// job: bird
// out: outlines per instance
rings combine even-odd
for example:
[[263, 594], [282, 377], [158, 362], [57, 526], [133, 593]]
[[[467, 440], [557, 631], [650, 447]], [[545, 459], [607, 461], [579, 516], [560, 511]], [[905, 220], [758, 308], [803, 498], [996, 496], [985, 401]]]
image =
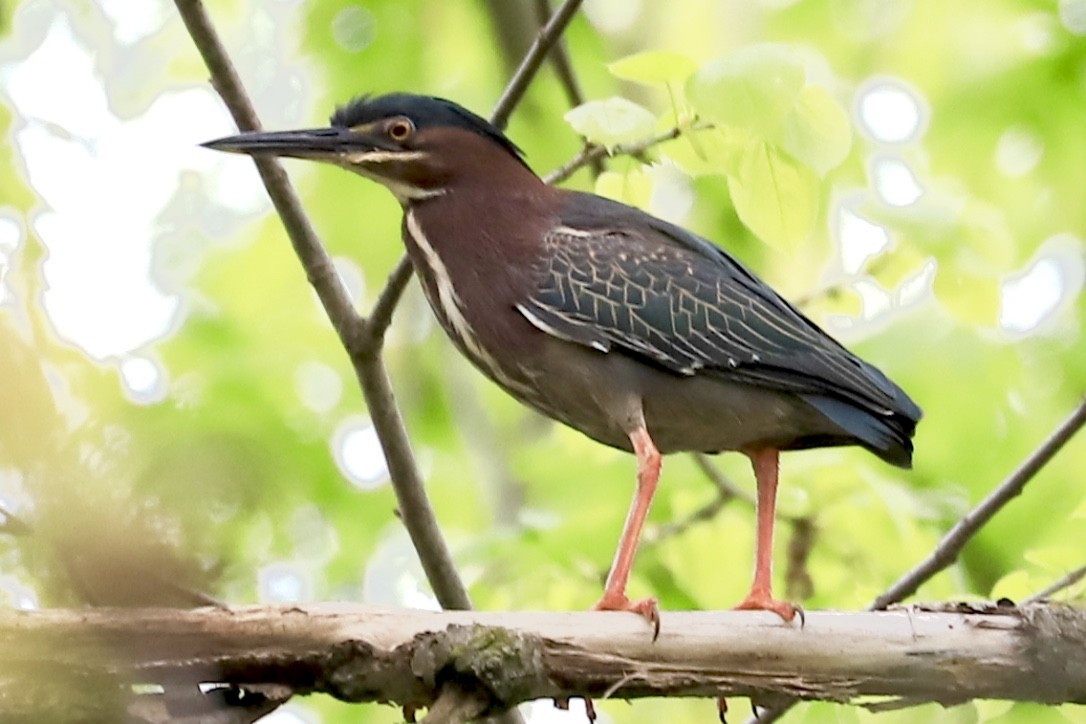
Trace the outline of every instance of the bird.
[[402, 238], [430, 307], [454, 346], [491, 380], [517, 400], [607, 446], [636, 455], [636, 488], [596, 611], [635, 611], [660, 630], [657, 599], [630, 600], [626, 590], [638, 543], [660, 476], [663, 455], [679, 452], [740, 452], [750, 459], [757, 483], [755, 571], [749, 592], [735, 609], [772, 611], [788, 623], [803, 609], [772, 594], [772, 551], [780, 451], [837, 446], [858, 446], [896, 467], [911, 468], [914, 432], [922, 414], [916, 403], [881, 371], [847, 350], [729, 253], [706, 239], [637, 208], [593, 194], [549, 186], [529, 166], [522, 151], [495, 125], [453, 101], [425, 95], [395, 93], [359, 97], [337, 108], [326, 127], [299, 130], [246, 132], [202, 144], [223, 152], [304, 159], [329, 163], [386, 186], [403, 208]]

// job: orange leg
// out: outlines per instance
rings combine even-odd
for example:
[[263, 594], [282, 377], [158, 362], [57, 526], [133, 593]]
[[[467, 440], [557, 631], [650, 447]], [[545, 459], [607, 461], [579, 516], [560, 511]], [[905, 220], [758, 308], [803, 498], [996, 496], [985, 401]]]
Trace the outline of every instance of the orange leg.
[[629, 510], [611, 569], [607, 578], [603, 595], [593, 610], [636, 612], [648, 619], [654, 628], [654, 640], [658, 634], [660, 623], [656, 598], [649, 598], [638, 601], [630, 601], [625, 592], [642, 528], [646, 518], [659, 480], [661, 465], [661, 456], [646, 428], [642, 426], [629, 435], [638, 460], [637, 489]]
[[765, 610], [774, 612], [786, 621], [791, 621], [798, 612], [803, 621], [802, 610], [791, 603], [774, 599], [772, 595], [772, 560], [776, 497], [779, 467], [779, 452], [773, 448], [745, 452], [752, 461], [757, 483], [757, 529], [755, 570], [752, 586], [746, 598], [736, 606], [736, 610]]

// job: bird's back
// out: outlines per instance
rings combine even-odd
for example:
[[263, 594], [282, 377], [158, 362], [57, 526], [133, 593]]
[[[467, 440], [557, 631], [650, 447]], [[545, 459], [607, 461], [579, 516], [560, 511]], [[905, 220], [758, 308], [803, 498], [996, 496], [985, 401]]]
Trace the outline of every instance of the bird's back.
[[[537, 325], [555, 335], [602, 352], [631, 357], [651, 369], [668, 373], [673, 378], [715, 380], [723, 387], [753, 394], [764, 390], [767, 404], [789, 403], [784, 415], [810, 419], [801, 428], [787, 428], [791, 439], [772, 441], [783, 449], [859, 443], [894, 465], [907, 466], [911, 463], [911, 438], [922, 412], [905, 392], [875, 367], [849, 352], [745, 267], [715, 245], [683, 229], [631, 207], [588, 194], [567, 192], [560, 221], [550, 232], [537, 289], [522, 309]], [[699, 384], [690, 402], [695, 405], [708, 389]]]

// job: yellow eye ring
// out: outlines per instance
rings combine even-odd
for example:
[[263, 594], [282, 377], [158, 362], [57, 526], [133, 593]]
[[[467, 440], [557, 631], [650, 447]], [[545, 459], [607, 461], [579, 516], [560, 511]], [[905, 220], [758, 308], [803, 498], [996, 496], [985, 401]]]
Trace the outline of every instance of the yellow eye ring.
[[408, 139], [413, 133], [415, 129], [414, 125], [408, 118], [403, 118], [393, 121], [387, 128], [387, 134], [393, 141], [402, 142]]

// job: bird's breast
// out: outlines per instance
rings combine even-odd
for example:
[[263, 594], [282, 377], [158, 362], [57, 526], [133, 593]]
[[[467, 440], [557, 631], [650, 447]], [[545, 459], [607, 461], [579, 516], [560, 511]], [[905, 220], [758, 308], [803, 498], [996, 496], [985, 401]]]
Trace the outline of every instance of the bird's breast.
[[515, 396], [530, 402], [532, 389], [526, 376], [527, 371], [517, 364], [518, 354], [503, 354], [496, 349], [503, 346], [505, 352], [512, 352], [518, 343], [516, 329], [503, 329], [503, 321], [522, 323], [511, 306], [489, 297], [495, 289], [483, 289], [479, 274], [465, 274], [463, 260], [446, 259], [425, 232], [416, 213], [408, 209], [404, 221], [404, 238], [420, 279], [424, 293], [442, 328], [457, 347], [481, 371]]

